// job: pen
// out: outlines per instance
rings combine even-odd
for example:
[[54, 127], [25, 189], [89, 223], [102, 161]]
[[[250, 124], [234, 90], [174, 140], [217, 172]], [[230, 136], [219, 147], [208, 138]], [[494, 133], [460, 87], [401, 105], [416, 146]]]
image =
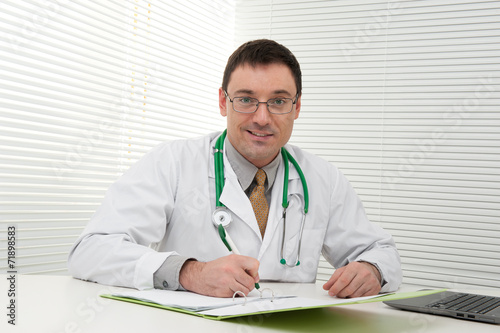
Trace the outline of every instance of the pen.
[[[225, 230], [222, 224], [219, 224], [218, 228], [219, 234], [223, 242], [228, 249], [230, 251], [235, 254], [240, 255], [240, 253], [236, 246], [230, 237], [229, 234], [226, 234]], [[255, 283], [255, 287], [256, 289], [260, 289], [260, 287], [259, 283]]]

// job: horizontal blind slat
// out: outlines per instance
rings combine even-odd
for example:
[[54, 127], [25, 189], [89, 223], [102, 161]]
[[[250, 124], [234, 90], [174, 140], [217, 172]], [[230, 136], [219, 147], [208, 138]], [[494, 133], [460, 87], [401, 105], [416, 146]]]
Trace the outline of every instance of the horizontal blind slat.
[[4, 231], [8, 225], [17, 225], [19, 271], [23, 273], [65, 274], [67, 252], [99, 204], [109, 185], [135, 161], [159, 142], [196, 136], [223, 128], [223, 121], [218, 113], [217, 94], [224, 64], [232, 48], [233, 22], [227, 19], [233, 15], [234, 3], [230, 1], [189, 3], [178, 1], [167, 4], [138, 1], [90, 1], [47, 4], [29, 0], [18, 2], [7, 0], [0, 16], [0, 26], [4, 32], [0, 38], [0, 64], [5, 70], [0, 81], [1, 116], [0, 209], [0, 240], [5, 238]]
[[[258, 1], [256, 6], [239, 1], [237, 9], [239, 41], [268, 36], [288, 46], [297, 56], [302, 68], [304, 89], [301, 114], [296, 123], [291, 141], [339, 166], [360, 194], [370, 218], [392, 233], [401, 250], [405, 282], [438, 287], [452, 282], [458, 285], [498, 286], [498, 278], [491, 271], [499, 270], [500, 245], [497, 240], [500, 226], [500, 214], [497, 206], [500, 187], [498, 170], [500, 139], [498, 135], [500, 72], [498, 54], [500, 39], [498, 35], [500, 11], [499, 2], [462, 0], [385, 2], [375, 1]], [[318, 279], [328, 279], [328, 274], [323, 267], [318, 272]]]

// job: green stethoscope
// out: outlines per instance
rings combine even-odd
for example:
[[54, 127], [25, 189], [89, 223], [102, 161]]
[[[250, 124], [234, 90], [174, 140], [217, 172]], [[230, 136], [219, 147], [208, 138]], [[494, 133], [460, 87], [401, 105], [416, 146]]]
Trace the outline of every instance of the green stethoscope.
[[[282, 215], [283, 223], [283, 234], [280, 255], [280, 263], [289, 267], [294, 267], [300, 265], [300, 255], [302, 236], [306, 215], [308, 211], [309, 201], [307, 184], [303, 173], [299, 165], [290, 153], [282, 146], [281, 153], [284, 163], [284, 178], [282, 203], [283, 211]], [[284, 257], [284, 251], [286, 230], [286, 210], [289, 206], [288, 197], [289, 162], [291, 162], [299, 174], [303, 186], [304, 202], [304, 212], [302, 217], [299, 236], [297, 241], [298, 245], [297, 257], [293, 265], [289, 264]], [[236, 248], [230, 237], [225, 231], [225, 227], [227, 227], [232, 220], [231, 215], [226, 207], [220, 201], [220, 197], [224, 187], [224, 175], [223, 152], [223, 146], [227, 131], [226, 129], [218, 139], [215, 144], [214, 159], [215, 176], [216, 198], [216, 207], [212, 217], [214, 225], [218, 228], [219, 234], [223, 242], [229, 250], [235, 252]]]

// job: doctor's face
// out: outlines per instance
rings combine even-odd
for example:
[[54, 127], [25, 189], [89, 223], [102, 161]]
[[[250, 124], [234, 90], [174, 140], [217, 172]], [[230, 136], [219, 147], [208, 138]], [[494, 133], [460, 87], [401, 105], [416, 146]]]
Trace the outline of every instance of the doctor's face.
[[[227, 136], [231, 143], [240, 154], [257, 167], [260, 168], [268, 164], [276, 157], [280, 150], [288, 141], [292, 133], [294, 120], [297, 119], [300, 111], [301, 101], [299, 97], [291, 112], [286, 114], [271, 114], [267, 109], [266, 103], [259, 104], [257, 111], [253, 113], [241, 113], [234, 111], [232, 104], [225, 94], [221, 87], [219, 93], [219, 103], [221, 115], [227, 117]], [[272, 64], [252, 66], [247, 63], [236, 68], [232, 73], [228, 84], [227, 93], [231, 101], [236, 97], [243, 97], [256, 98], [261, 102], [265, 102], [272, 98], [289, 98], [295, 100], [297, 92], [295, 82], [290, 70], [285, 64]]]

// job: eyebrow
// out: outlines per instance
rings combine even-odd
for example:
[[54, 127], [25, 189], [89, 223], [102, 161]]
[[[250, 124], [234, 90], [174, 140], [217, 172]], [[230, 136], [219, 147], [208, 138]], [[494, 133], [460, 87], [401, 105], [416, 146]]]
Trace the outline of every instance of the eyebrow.
[[[241, 94], [245, 94], [252, 95], [256, 93], [252, 90], [246, 89], [240, 89], [236, 91], [235, 90], [235, 95]], [[285, 94], [290, 96], [294, 96], [288, 91], [283, 89], [279, 89], [272, 92], [272, 94]]]

